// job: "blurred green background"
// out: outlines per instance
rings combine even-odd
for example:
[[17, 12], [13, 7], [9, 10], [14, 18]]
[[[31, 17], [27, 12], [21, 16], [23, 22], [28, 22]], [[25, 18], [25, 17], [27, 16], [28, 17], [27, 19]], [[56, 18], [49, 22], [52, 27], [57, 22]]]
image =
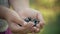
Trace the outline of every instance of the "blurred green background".
[[45, 21], [45, 25], [43, 29], [41, 30], [42, 31], [37, 34], [60, 34], [60, 0], [30, 0], [30, 4], [31, 8], [33, 8], [40, 11], [41, 12], [43, 16]]

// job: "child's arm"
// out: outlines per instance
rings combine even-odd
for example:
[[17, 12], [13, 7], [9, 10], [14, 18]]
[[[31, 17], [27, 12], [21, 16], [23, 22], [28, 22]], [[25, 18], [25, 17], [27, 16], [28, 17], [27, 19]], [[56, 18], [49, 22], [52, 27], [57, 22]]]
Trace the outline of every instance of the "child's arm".
[[29, 2], [29, 0], [9, 0], [10, 4], [15, 11], [17, 12], [21, 12], [21, 11], [26, 9], [30, 7]]
[[3, 6], [0, 6], [0, 17], [5, 19], [8, 20], [9, 19], [16, 22], [17, 23], [23, 24], [23, 20], [19, 17], [21, 16], [17, 16], [19, 15], [14, 11], [10, 9]]

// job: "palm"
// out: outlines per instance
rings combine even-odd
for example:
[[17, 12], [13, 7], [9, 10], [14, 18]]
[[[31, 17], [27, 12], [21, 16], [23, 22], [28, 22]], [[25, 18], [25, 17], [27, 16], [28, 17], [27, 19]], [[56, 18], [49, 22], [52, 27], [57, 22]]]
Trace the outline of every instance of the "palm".
[[[23, 20], [26, 18], [30, 17], [34, 19], [36, 18], [37, 19], [41, 20], [40, 24], [39, 22], [37, 26], [39, 30], [40, 29], [42, 25], [42, 28], [44, 23], [42, 16], [39, 15], [41, 15], [38, 11], [31, 9], [25, 9], [27, 10], [22, 10], [22, 11], [18, 13]], [[31, 30], [33, 30], [32, 27]]]
[[25, 10], [24, 10], [18, 13], [20, 16], [20, 17], [24, 19], [28, 17], [35, 18], [36, 18], [38, 13], [33, 10], [29, 9]]

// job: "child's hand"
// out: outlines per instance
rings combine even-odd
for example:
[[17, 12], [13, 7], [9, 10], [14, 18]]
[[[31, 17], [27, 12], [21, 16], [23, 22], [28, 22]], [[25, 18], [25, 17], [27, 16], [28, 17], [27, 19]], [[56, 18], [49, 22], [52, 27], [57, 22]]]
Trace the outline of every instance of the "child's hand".
[[[0, 17], [3, 18], [8, 21], [9, 27], [12, 31], [16, 31], [16, 32], [25, 30], [28, 29], [26, 28], [30, 26], [31, 27], [32, 23], [27, 24], [24, 20], [22, 20], [18, 14], [14, 11], [10, 9], [3, 6], [0, 6]], [[20, 25], [24, 26], [22, 27], [18, 25]], [[28, 24], [29, 26], [27, 26]]]
[[[9, 25], [9, 27], [10, 27], [12, 31], [20, 32], [21, 31], [25, 31], [30, 28], [32, 27], [33, 23], [28, 23], [28, 24], [22, 19], [20, 17], [15, 11], [11, 10], [8, 12], [7, 11], [6, 18], [4, 18], [8, 21]], [[20, 25], [21, 25], [21, 26], [20, 27]]]
[[[23, 20], [26, 18], [30, 17], [34, 19], [34, 18], [39, 19], [40, 22], [35, 26], [31, 28], [30, 27], [30, 32], [35, 32], [35, 33], [40, 31], [41, 29], [44, 25], [44, 21], [42, 16], [38, 11], [33, 9], [28, 8], [26, 9], [23, 10], [23, 8], [21, 11], [17, 12], [21, 17]], [[33, 21], [32, 23], [34, 23]]]
[[[1, 11], [4, 11], [1, 13], [5, 12], [4, 18], [8, 21], [9, 27], [12, 31], [17, 32], [22, 32], [28, 30], [29, 30], [29, 27], [30, 29], [33, 25], [33, 23], [26, 23], [22, 18], [21, 20], [21, 16], [20, 16], [14, 11], [5, 7], [3, 7], [2, 6]], [[20, 26], [21, 25], [23, 26]]]

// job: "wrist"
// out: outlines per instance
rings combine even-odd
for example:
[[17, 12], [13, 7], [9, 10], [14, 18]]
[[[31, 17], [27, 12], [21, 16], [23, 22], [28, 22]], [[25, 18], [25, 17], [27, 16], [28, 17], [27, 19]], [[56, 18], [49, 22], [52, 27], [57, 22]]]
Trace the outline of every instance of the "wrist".
[[6, 11], [4, 6], [0, 6], [0, 17], [1, 19], [5, 19], [6, 15]]

